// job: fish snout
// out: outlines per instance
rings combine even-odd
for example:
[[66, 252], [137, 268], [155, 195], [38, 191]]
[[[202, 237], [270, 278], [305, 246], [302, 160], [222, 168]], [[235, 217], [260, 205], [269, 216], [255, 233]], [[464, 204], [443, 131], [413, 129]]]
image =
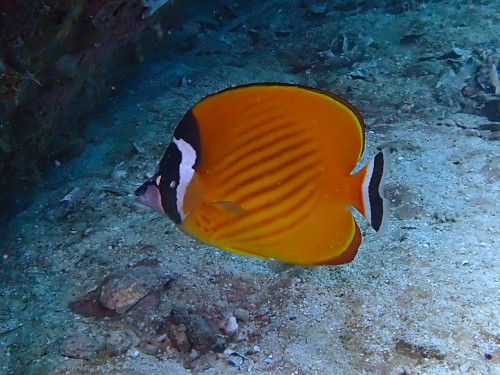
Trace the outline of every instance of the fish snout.
[[136, 189], [134, 193], [136, 197], [136, 201], [141, 204], [145, 206], [149, 207], [155, 211], [165, 216], [167, 216], [163, 208], [161, 200], [161, 193], [158, 187], [153, 180], [150, 179]]

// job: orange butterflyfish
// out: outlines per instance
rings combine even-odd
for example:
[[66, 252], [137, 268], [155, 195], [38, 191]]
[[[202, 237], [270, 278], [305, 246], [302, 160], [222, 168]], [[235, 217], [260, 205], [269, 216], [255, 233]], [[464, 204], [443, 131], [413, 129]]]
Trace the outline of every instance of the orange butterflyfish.
[[382, 150], [356, 174], [352, 173], [362, 154], [364, 147], [364, 126], [362, 116], [354, 106], [341, 97], [321, 90], [295, 85], [276, 83], [259, 83], [230, 88], [206, 97], [193, 106], [180, 121], [154, 175], [135, 191], [138, 201], [169, 217], [183, 231], [200, 241], [215, 247], [241, 254], [274, 259], [289, 263], [307, 266], [345, 264], [354, 258], [361, 243], [361, 233], [349, 207], [354, 207], [364, 216], [375, 230], [379, 231], [387, 223], [388, 205], [383, 195], [383, 184], [387, 149]]

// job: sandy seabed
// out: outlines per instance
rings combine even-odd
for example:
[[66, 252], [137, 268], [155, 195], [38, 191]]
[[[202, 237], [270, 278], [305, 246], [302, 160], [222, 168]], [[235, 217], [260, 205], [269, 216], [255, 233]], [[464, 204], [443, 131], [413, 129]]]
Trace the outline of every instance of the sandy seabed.
[[[500, 374], [500, 152], [498, 119], [489, 120], [482, 109], [487, 101], [498, 99], [491, 76], [493, 64], [500, 65], [500, 5], [493, 1], [457, 1], [423, 2], [395, 15], [382, 9], [329, 11], [278, 0], [257, 15], [218, 31], [201, 30], [196, 51], [169, 62], [157, 61], [145, 68], [144, 76], [128, 85], [88, 122], [88, 147], [79, 158], [48, 173], [31, 206], [14, 220], [2, 233], [0, 332], [0, 374], [382, 374]], [[347, 98], [363, 112], [367, 127], [363, 165], [384, 145], [392, 147], [386, 188], [391, 204], [391, 225], [384, 235], [378, 235], [357, 215], [365, 239], [354, 262], [336, 267], [302, 268], [237, 255], [210, 248], [184, 235], [170, 222], [133, 202], [133, 190], [154, 170], [176, 123], [196, 100], [231, 85], [262, 81], [298, 83], [329, 90]], [[219, 333], [227, 352], [196, 350], [182, 352], [165, 335], [165, 324], [173, 308], [185, 308]], [[129, 272], [147, 292], [131, 310], [110, 317], [92, 305], [82, 315], [82, 299], [103, 288], [103, 284]], [[230, 339], [217, 328], [238, 309], [249, 316], [238, 320], [239, 332]], [[75, 188], [80, 189], [74, 202], [58, 217], [58, 202]], [[193, 37], [179, 32], [178, 39]]]

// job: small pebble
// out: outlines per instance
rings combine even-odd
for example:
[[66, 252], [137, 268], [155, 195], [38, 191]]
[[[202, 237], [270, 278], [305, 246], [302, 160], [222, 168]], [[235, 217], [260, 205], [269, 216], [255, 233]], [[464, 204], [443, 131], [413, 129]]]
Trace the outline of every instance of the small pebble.
[[135, 349], [130, 349], [127, 351], [127, 355], [131, 357], [137, 357], [140, 353], [137, 349], [133, 348]]
[[235, 367], [241, 367], [243, 364], [245, 359], [248, 359], [243, 355], [242, 355], [237, 352], [230, 349], [223, 350], [223, 354], [228, 362], [230, 364]]
[[466, 363], [459, 365], [459, 368], [462, 373], [466, 373], [470, 371], [471, 366], [470, 362], [466, 362]]
[[145, 353], [152, 355], [154, 355], [158, 353], [159, 352], [159, 348], [154, 345], [148, 343], [144, 345], [144, 349]]
[[269, 364], [273, 364], [274, 362], [275, 361], [271, 358], [274, 356], [270, 355], [265, 359], [264, 358], [264, 363]]
[[156, 342], [161, 343], [165, 342], [167, 338], [167, 334], [162, 334], [158, 336], [155, 340]]
[[242, 321], [243, 322], [248, 322], [250, 319], [250, 315], [249, 311], [246, 310], [241, 308], [237, 308], [234, 312], [234, 317], [238, 320]]
[[244, 358], [243, 358], [239, 356], [232, 356], [227, 360], [229, 364], [233, 366], [238, 368], [238, 369], [242, 366], [244, 362]]
[[67, 194], [57, 203], [50, 206], [43, 215], [43, 220], [51, 222], [59, 221], [66, 217], [67, 214], [79, 204], [82, 199], [88, 194], [88, 190], [83, 188], [76, 187]]
[[256, 354], [256, 353], [260, 352], [260, 348], [256, 345], [251, 348], [247, 350], [245, 354], [248, 355]]
[[231, 316], [226, 319], [220, 326], [221, 331], [228, 336], [232, 337], [233, 336], [238, 332], [238, 328], [239, 328], [235, 317]]

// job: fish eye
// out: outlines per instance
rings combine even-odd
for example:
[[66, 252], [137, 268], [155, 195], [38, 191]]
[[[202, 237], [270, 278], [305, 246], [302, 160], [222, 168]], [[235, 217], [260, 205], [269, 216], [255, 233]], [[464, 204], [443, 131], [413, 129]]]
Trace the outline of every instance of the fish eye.
[[169, 188], [175, 188], [176, 186], [176, 181], [174, 180], [172, 180], [169, 186], [171, 187]]

